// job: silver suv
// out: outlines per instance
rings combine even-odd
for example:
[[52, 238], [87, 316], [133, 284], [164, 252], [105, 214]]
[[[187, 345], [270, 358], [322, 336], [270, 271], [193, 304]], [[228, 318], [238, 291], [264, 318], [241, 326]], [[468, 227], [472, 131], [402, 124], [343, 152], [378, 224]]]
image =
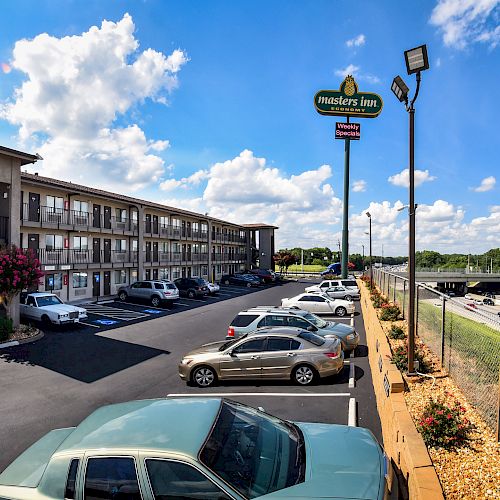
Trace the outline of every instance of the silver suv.
[[154, 307], [158, 307], [163, 302], [170, 304], [179, 299], [179, 291], [173, 283], [168, 281], [155, 280], [153, 281], [139, 281], [127, 286], [121, 287], [118, 292], [118, 296], [121, 301], [125, 301], [129, 298], [145, 300], [151, 303]]
[[264, 306], [259, 306], [247, 310], [241, 311], [233, 320], [228, 328], [226, 339], [232, 339], [237, 338], [246, 333], [254, 332], [259, 329], [265, 327], [296, 327], [308, 330], [324, 337], [336, 337], [340, 339], [343, 351], [350, 351], [356, 348], [359, 342], [359, 335], [352, 326], [330, 321], [326, 321], [311, 313], [294, 307]]

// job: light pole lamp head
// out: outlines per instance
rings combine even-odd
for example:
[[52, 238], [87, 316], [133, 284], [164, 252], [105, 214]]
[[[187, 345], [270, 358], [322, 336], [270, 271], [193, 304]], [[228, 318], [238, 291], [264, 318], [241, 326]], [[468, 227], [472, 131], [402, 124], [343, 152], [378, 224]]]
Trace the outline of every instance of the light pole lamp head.
[[400, 76], [396, 76], [392, 82], [391, 89], [394, 94], [400, 102], [407, 102], [408, 98], [409, 88], [405, 83]]
[[426, 44], [414, 48], [406, 51], [405, 50], [404, 54], [407, 70], [408, 75], [429, 69], [429, 63]]
[[371, 218], [371, 214], [367, 211], [366, 213], [367, 217]]

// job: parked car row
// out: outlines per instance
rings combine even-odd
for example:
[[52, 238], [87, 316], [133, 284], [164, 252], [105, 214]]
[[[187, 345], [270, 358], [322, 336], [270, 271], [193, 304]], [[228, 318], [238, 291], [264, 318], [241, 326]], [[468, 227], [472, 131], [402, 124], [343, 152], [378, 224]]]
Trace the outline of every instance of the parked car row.
[[[224, 398], [205, 397], [187, 398], [182, 397], [139, 401], [109, 405], [96, 410], [78, 426], [51, 431], [24, 452], [0, 474], [0, 499], [49, 498], [124, 498], [138, 500], [153, 498], [208, 498], [242, 500], [252, 498], [350, 498], [379, 500], [398, 497], [397, 485], [390, 462], [372, 433], [365, 429], [340, 425], [284, 421], [258, 409]], [[358, 346], [359, 336], [351, 326], [324, 320], [309, 310], [315, 305], [322, 303], [322, 312], [335, 313], [341, 316], [354, 311], [353, 302], [325, 294], [336, 286], [313, 290], [283, 301], [297, 302], [300, 306], [261, 306], [242, 311], [232, 320], [225, 339], [201, 346], [184, 355], [178, 365], [181, 379], [205, 389], [222, 380], [265, 379], [290, 380], [301, 386], [308, 386], [317, 379], [337, 375], [344, 367], [344, 353]], [[219, 288], [198, 278], [181, 278], [173, 283], [159, 280], [143, 281], [121, 289], [121, 301], [131, 297], [151, 301], [172, 301], [181, 296], [195, 297], [217, 292]], [[65, 306], [54, 294], [29, 294], [24, 304], [28, 309]]]

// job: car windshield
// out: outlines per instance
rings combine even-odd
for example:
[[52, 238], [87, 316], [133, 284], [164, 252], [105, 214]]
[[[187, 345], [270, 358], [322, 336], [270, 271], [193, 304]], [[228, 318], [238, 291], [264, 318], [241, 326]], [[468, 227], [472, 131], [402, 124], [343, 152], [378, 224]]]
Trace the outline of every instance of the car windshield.
[[324, 344], [325, 340], [320, 336], [314, 333], [307, 331], [303, 331], [297, 336], [315, 345], [316, 346], [320, 346]]
[[172, 284], [168, 283], [166, 283], [165, 286], [166, 289], [172, 290], [176, 289], [176, 286]]
[[232, 345], [246, 337], [247, 337], [248, 333], [238, 337], [227, 342], [226, 342], [219, 347], [219, 351], [223, 351], [228, 348]]
[[63, 303], [57, 296], [40, 296], [42, 297], [37, 297], [37, 301], [38, 307], [41, 307], [55, 305], [59, 305]]
[[318, 328], [324, 328], [329, 325], [328, 324], [327, 322], [315, 315], [310, 313], [307, 314], [302, 317], [310, 322], [315, 326]]
[[305, 452], [304, 439], [299, 428], [295, 425], [234, 402], [224, 401], [211, 433], [200, 453], [200, 461], [245, 497], [253, 498], [295, 485], [304, 481], [305, 467]]

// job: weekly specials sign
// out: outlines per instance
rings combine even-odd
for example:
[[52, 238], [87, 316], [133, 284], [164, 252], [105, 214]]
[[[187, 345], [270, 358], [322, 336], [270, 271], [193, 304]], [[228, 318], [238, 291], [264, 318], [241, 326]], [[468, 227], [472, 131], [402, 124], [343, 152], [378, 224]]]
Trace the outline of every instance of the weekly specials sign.
[[359, 92], [357, 84], [352, 76], [349, 74], [341, 84], [339, 90], [321, 90], [317, 92], [314, 98], [314, 104], [317, 111], [322, 115], [337, 116], [357, 116], [369, 118], [377, 117], [381, 113], [383, 106], [382, 98], [377, 94], [371, 93]]

